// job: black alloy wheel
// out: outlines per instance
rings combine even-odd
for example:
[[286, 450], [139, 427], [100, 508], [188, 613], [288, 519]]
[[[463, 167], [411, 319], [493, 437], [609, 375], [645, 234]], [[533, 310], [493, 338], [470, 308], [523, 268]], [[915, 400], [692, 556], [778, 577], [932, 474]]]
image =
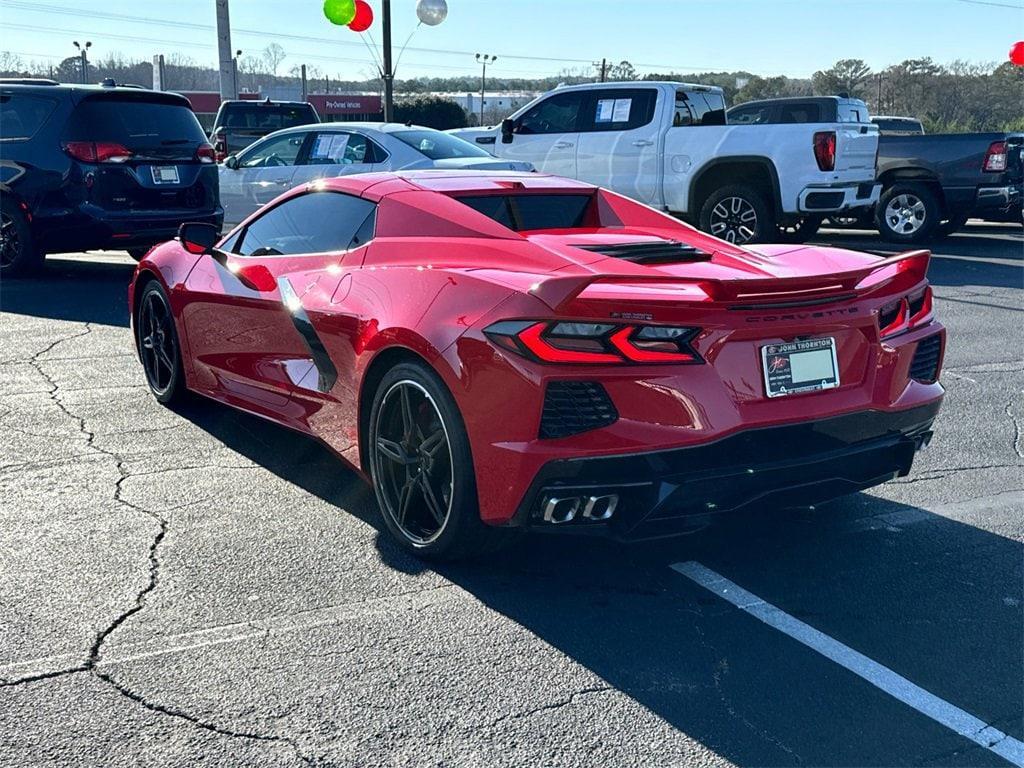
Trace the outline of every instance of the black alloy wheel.
[[447, 431], [437, 406], [431, 396], [421, 384], [412, 380], [400, 380], [390, 385], [381, 402], [371, 449], [384, 512], [405, 538], [417, 546], [429, 545], [441, 535], [451, 515], [454, 486], [453, 458]]
[[25, 217], [11, 201], [5, 200], [0, 208], [0, 273], [5, 277], [10, 277], [30, 274], [38, 270], [43, 261], [42, 254], [36, 251], [30, 227]]
[[146, 284], [141, 297], [137, 318], [136, 333], [138, 350], [149, 388], [158, 401], [165, 404], [177, 399], [184, 393], [184, 379], [178, 338], [168, 300], [161, 286], [154, 280]]

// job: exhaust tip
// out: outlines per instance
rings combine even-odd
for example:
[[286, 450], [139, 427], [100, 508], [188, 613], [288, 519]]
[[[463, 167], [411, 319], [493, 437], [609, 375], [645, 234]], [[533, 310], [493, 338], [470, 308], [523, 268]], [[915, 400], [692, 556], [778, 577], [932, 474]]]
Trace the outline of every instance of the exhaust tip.
[[582, 502], [580, 497], [566, 497], [562, 498], [553, 496], [547, 499], [543, 509], [543, 518], [545, 522], [556, 524], [568, 523], [575, 518], [580, 508]]
[[617, 506], [619, 499], [618, 494], [609, 494], [600, 496], [591, 496], [587, 498], [583, 511], [583, 517], [590, 520], [597, 521], [602, 521], [610, 519], [613, 515]]

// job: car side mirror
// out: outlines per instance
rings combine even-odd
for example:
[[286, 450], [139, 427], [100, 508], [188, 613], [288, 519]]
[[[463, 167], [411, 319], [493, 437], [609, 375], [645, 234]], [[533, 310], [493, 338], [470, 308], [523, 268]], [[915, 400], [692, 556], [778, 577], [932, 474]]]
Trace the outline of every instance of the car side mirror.
[[178, 237], [186, 251], [191, 254], [200, 255], [210, 254], [213, 250], [220, 237], [219, 230], [214, 224], [192, 222], [187, 222], [180, 225], [178, 232]]
[[514, 134], [515, 122], [512, 118], [507, 118], [501, 121], [501, 127], [502, 143], [507, 144], [512, 143]]
[[236, 155], [230, 155], [224, 159], [224, 166], [232, 170], [237, 170], [239, 166], [238, 159]]

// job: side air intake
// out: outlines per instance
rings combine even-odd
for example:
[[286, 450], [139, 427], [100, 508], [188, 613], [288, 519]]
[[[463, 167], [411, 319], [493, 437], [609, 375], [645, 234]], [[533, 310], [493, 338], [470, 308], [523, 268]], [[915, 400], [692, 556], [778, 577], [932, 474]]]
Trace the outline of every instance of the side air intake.
[[934, 383], [938, 377], [938, 368], [941, 351], [941, 339], [939, 334], [935, 334], [924, 339], [918, 343], [910, 368], [909, 376], [913, 379], [925, 383]]

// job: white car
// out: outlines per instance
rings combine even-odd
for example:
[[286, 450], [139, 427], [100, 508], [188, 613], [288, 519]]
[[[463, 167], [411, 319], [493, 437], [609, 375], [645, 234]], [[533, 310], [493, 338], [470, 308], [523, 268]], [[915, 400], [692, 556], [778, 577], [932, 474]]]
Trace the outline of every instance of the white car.
[[226, 231], [293, 186], [323, 178], [359, 173], [419, 169], [500, 170], [531, 171], [535, 169], [530, 162], [498, 159], [482, 148], [449, 134], [425, 127], [391, 123], [329, 123], [306, 125], [285, 129], [269, 134], [236, 155], [229, 156], [219, 167], [220, 199], [225, 212], [224, 227]]
[[539, 171], [575, 178], [607, 188], [695, 222], [702, 229], [734, 243], [807, 238], [826, 215], [853, 214], [871, 208], [877, 202], [881, 186], [875, 182], [875, 161], [878, 145], [878, 128], [863, 114], [828, 121], [769, 125], [727, 125], [724, 96], [721, 88], [674, 82], [588, 83], [558, 88], [525, 106], [497, 127], [450, 131], [506, 159], [532, 162]]

